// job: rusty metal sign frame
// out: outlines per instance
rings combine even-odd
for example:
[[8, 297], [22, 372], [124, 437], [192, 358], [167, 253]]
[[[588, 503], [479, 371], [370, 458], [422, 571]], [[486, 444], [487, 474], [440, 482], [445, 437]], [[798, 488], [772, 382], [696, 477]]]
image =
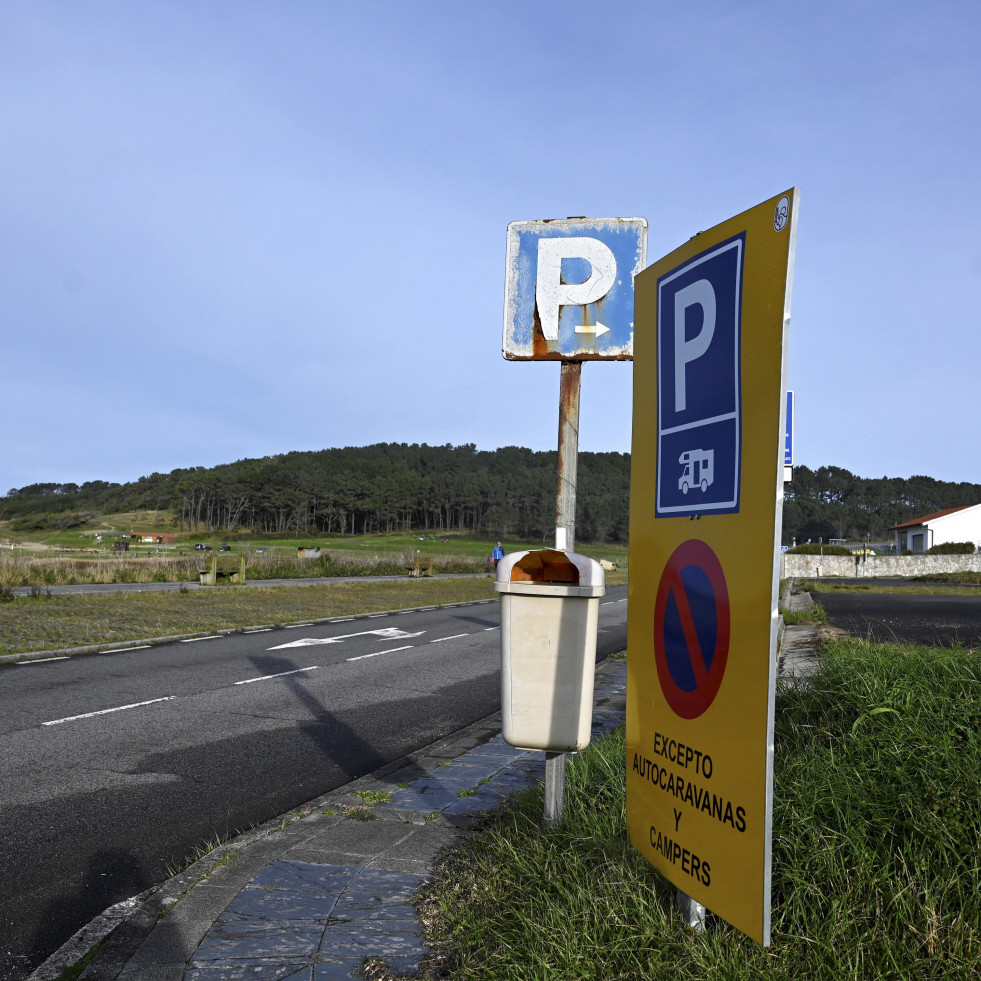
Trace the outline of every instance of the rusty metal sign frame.
[[647, 221], [642, 218], [568, 218], [548, 220], [516, 221], [508, 224], [503, 356], [509, 360], [585, 361], [590, 360], [633, 360], [633, 279], [646, 265]]

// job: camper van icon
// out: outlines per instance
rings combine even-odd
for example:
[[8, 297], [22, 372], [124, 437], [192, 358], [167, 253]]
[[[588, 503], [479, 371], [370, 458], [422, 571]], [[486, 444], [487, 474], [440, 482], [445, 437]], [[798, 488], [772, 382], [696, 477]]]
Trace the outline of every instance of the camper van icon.
[[714, 450], [692, 449], [681, 454], [679, 461], [684, 467], [682, 475], [678, 481], [678, 487], [686, 496], [690, 488], [699, 488], [703, 494], [713, 482], [714, 462]]

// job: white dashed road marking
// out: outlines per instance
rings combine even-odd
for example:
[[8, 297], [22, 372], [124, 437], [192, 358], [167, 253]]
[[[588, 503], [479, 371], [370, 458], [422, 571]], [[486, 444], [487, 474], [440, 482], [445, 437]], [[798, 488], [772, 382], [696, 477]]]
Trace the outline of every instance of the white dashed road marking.
[[262, 681], [317, 669], [320, 666], [311, 666], [304, 668], [258, 677], [243, 680], [233, 683], [236, 685], [242, 685]]
[[412, 649], [415, 645], [408, 645], [396, 648], [350, 658], [346, 661], [355, 661], [363, 659], [376, 657], [385, 654]]
[[88, 718], [135, 708], [153, 704], [177, 698], [177, 696], [166, 696], [164, 697], [150, 700], [116, 707], [50, 721], [41, 723], [45, 726], [49, 726], [71, 721]]

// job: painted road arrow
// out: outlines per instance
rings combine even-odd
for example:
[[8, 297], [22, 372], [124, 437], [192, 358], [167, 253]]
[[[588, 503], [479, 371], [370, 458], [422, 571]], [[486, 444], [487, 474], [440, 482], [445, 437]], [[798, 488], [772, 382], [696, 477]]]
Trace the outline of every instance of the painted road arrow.
[[610, 331], [610, 328], [598, 322], [594, 325], [586, 325], [576, 326], [574, 329], [575, 333], [589, 333], [594, 334], [598, 337]]
[[417, 637], [427, 631], [422, 631], [414, 633], [406, 632], [397, 628], [383, 628], [379, 629], [328, 638], [306, 638], [269, 648], [266, 650], [275, 650], [287, 648], [323, 645], [329, 644], [340, 643], [347, 639], [364, 636], [372, 635], [385, 639], [397, 639]]

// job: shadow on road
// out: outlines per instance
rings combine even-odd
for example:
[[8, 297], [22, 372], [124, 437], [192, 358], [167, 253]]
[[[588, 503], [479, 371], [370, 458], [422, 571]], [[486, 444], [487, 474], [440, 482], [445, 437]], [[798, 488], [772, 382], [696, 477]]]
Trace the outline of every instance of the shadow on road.
[[126, 850], [103, 849], [92, 853], [87, 869], [78, 880], [63, 882], [64, 891], [43, 910], [26, 956], [19, 965], [11, 965], [14, 970], [8, 974], [5, 966], [0, 978], [23, 978], [53, 953], [61, 945], [52, 946], [52, 937], [65, 936], [79, 920], [79, 909], [83, 901], [86, 909], [105, 909], [119, 901], [119, 895], [129, 898], [142, 892], [152, 884], [135, 857]]

